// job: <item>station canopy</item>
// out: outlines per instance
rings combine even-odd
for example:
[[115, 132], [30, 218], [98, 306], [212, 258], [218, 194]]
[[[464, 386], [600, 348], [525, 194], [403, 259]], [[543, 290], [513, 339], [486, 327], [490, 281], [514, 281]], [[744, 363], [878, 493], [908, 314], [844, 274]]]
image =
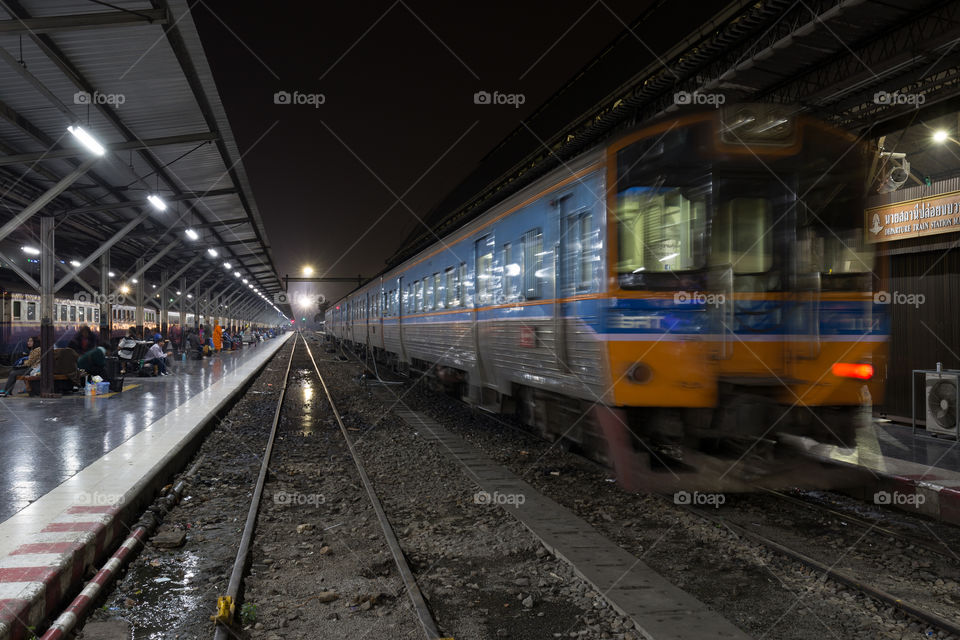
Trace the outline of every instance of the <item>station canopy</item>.
[[[180, 273], [190, 284], [204, 282], [198, 289], [237, 287], [242, 277], [248, 279], [247, 297], [256, 295], [249, 283], [272, 304], [281, 287], [264, 226], [194, 23], [186, 1], [113, 0], [107, 3], [84, 0], [1, 0], [0, 11], [0, 251], [3, 270], [33, 276], [36, 259], [27, 254], [39, 241], [40, 215], [54, 216], [58, 297], [81, 286], [71, 273], [99, 289], [99, 253], [110, 250], [110, 268], [119, 284], [138, 275], [157, 285], [162, 271], [170, 277]], [[79, 127], [106, 150], [98, 158], [69, 129]], [[159, 207], [150, 202], [150, 196], [159, 197]]]

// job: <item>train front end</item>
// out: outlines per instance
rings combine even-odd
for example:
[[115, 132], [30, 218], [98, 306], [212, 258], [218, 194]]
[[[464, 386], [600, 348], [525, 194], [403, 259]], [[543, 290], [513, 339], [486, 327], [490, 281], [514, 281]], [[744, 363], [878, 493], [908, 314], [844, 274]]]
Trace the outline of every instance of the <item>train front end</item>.
[[783, 432], [850, 446], [882, 393], [888, 329], [882, 306], [875, 305], [873, 291], [882, 289], [884, 265], [876, 260], [861, 228], [868, 156], [865, 145], [844, 133], [775, 105], [738, 105], [702, 112], [681, 113], [616, 141], [607, 149], [609, 302], [605, 322], [614, 409], [636, 438], [699, 447], [706, 442], [768, 442]]

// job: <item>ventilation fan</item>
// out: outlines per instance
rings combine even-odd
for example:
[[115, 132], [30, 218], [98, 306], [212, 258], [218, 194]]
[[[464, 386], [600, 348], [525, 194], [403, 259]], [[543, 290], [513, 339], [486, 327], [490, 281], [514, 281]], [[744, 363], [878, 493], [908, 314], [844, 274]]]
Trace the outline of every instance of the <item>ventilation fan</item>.
[[960, 375], [953, 373], [926, 373], [926, 429], [932, 433], [950, 435], [957, 437], [960, 433], [958, 429], [958, 410], [957, 401], [958, 383], [960, 383]]

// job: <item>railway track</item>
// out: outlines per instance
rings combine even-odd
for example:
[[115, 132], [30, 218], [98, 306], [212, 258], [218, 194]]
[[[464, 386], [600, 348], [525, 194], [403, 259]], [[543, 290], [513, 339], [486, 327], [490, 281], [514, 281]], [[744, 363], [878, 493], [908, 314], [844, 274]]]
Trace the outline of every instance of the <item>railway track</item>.
[[383, 532], [417, 618], [427, 640], [442, 640], [443, 638], [399, 544], [397, 538], [374, 487], [369, 478], [346, 427], [321, 374], [307, 340], [298, 334], [290, 353], [261, 465], [226, 594], [218, 599], [217, 612], [213, 618], [217, 625], [214, 632], [214, 640], [227, 640], [232, 637], [238, 637], [232, 625], [239, 610], [239, 600], [259, 513], [265, 484], [277, 435], [294, 357], [301, 342], [313, 366], [314, 373], [324, 391], [325, 397], [334, 416]]
[[[874, 585], [871, 579], [852, 571], [839, 569], [834, 565], [817, 559], [792, 545], [785, 544], [733, 522], [727, 517], [707, 512], [700, 508], [685, 506], [684, 509], [697, 516], [727, 529], [738, 536], [759, 544], [777, 553], [799, 562], [825, 577], [840, 583], [892, 607], [896, 608], [953, 637], [960, 637], [960, 624], [943, 617], [918, 603]], [[874, 528], [871, 524], [864, 535], [868, 535]]]

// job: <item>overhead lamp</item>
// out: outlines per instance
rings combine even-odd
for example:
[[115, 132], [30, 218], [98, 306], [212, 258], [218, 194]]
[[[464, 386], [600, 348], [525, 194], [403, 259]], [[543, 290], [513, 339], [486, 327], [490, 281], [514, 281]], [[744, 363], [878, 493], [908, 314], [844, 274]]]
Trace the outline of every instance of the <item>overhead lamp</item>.
[[241, 277], [241, 273], [239, 271], [235, 271], [234, 274], [234, 275], [236, 278], [240, 278]]
[[313, 268], [310, 266], [304, 266], [302, 270], [303, 274], [303, 275], [308, 277], [312, 275], [313, 273]]
[[188, 293], [187, 296], [190, 300], [191, 299], [193, 298], [193, 295], [190, 293]]
[[106, 153], [104, 147], [100, 144], [87, 132], [81, 127], [77, 125], [68, 126], [68, 131], [90, 151], [98, 156], [102, 156]]
[[126, 285], [124, 285], [120, 287], [120, 292], [124, 294], [128, 294], [130, 291], [129, 287]]
[[939, 129], [934, 132], [932, 137], [934, 142], [941, 143], [945, 142], [949, 136], [947, 131], [943, 129]]
[[161, 212], [167, 210], [167, 204], [157, 195], [152, 194], [147, 196], [147, 200], [154, 206], [154, 208]]
[[245, 277], [243, 280], [242, 278], [242, 283], [244, 284], [248, 284], [248, 281]]
[[229, 262], [225, 262], [224, 261], [223, 266], [226, 270], [230, 270], [232, 267], [231, 263]]
[[179, 296], [181, 295], [181, 291], [179, 289], [177, 292], [176, 290], [176, 295]]
[[185, 233], [189, 239], [194, 240], [198, 240], [199, 238], [199, 234], [195, 230], [191, 228], [186, 228]]
[[218, 254], [217, 250], [211, 247], [207, 249], [207, 253], [212, 257], [216, 257], [219, 255]]
[[29, 255], [38, 255], [42, 252], [38, 248], [30, 246], [21, 246], [21, 250], [25, 253]]
[[138, 283], [138, 279], [136, 278], [132, 278], [131, 281], [133, 284], [137, 284]]
[[252, 284], [248, 284], [248, 287], [251, 289], [253, 289], [253, 284], [251, 283]]
[[115, 277], [116, 274], [112, 271], [108, 271], [108, 277], [111, 278]]
[[82, 262], [75, 260], [70, 260], [70, 265], [76, 268], [78, 268], [82, 266]]

